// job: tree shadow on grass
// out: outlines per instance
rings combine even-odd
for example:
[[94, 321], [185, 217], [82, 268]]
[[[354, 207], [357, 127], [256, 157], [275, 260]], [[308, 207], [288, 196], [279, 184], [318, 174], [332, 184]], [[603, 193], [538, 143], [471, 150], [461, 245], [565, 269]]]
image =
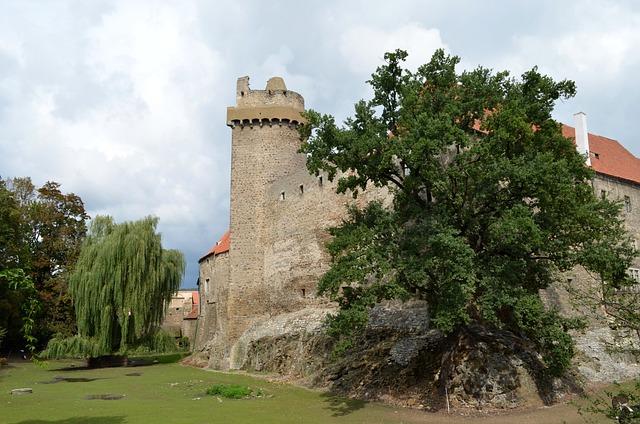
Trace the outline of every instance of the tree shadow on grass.
[[125, 423], [126, 416], [104, 416], [100, 417], [74, 417], [57, 420], [42, 420], [38, 419], [34, 420], [26, 420], [13, 423], [11, 424], [121, 424]]
[[69, 365], [49, 370], [53, 372], [74, 371], [83, 371], [107, 368], [119, 368], [142, 367], [164, 364], [177, 363], [185, 357], [185, 352], [178, 352], [167, 354], [153, 354], [142, 356], [133, 356], [127, 357], [116, 355], [107, 355], [95, 358], [90, 358], [80, 363], [75, 362]]
[[345, 416], [358, 410], [364, 408], [366, 401], [357, 399], [351, 399], [339, 396], [330, 393], [326, 393], [321, 395], [324, 399], [324, 401], [328, 404], [327, 408], [333, 412], [332, 416]]

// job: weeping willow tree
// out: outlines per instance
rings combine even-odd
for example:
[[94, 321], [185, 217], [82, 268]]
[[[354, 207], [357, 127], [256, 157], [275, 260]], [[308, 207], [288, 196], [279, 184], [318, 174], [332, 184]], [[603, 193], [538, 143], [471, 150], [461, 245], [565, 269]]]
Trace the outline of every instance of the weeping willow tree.
[[157, 331], [164, 316], [164, 311], [173, 294], [178, 290], [185, 268], [184, 256], [179, 251], [162, 249], [161, 236], [156, 231], [158, 218], [148, 217], [138, 221], [117, 224], [109, 216], [99, 216], [94, 219], [69, 282], [69, 290], [73, 298], [79, 335], [69, 339], [53, 338], [42, 355], [46, 357], [79, 356], [95, 356], [128, 351], [148, 339]]

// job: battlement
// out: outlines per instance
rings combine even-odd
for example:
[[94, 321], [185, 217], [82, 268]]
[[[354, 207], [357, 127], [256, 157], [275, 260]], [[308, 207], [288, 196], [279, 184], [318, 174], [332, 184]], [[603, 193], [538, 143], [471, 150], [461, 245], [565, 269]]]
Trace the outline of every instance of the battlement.
[[271, 77], [267, 83], [265, 90], [251, 90], [249, 84], [249, 76], [237, 78], [236, 106], [227, 107], [227, 125], [231, 127], [252, 125], [292, 125], [296, 126], [305, 122], [301, 114], [304, 110], [304, 98], [299, 94], [287, 89], [284, 80], [280, 77]]

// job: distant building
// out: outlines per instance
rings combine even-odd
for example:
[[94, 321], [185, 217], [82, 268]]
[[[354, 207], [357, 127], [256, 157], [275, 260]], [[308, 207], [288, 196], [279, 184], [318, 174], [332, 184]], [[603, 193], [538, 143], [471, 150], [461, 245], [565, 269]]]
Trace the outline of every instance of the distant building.
[[185, 289], [187, 290], [180, 290], [173, 295], [166, 312], [162, 328], [176, 338], [185, 337], [189, 338], [191, 344], [195, 340], [196, 322], [199, 314], [200, 304], [199, 300], [200, 296], [197, 290]]

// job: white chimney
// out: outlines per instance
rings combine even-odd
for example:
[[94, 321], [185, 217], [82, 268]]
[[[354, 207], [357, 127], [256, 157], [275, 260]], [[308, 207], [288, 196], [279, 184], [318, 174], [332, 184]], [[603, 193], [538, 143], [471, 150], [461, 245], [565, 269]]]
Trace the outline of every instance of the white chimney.
[[575, 130], [575, 139], [577, 151], [581, 154], [586, 155], [586, 164], [591, 167], [591, 163], [589, 151], [589, 144], [586, 114], [582, 112], [577, 112], [579, 113], [574, 114]]

